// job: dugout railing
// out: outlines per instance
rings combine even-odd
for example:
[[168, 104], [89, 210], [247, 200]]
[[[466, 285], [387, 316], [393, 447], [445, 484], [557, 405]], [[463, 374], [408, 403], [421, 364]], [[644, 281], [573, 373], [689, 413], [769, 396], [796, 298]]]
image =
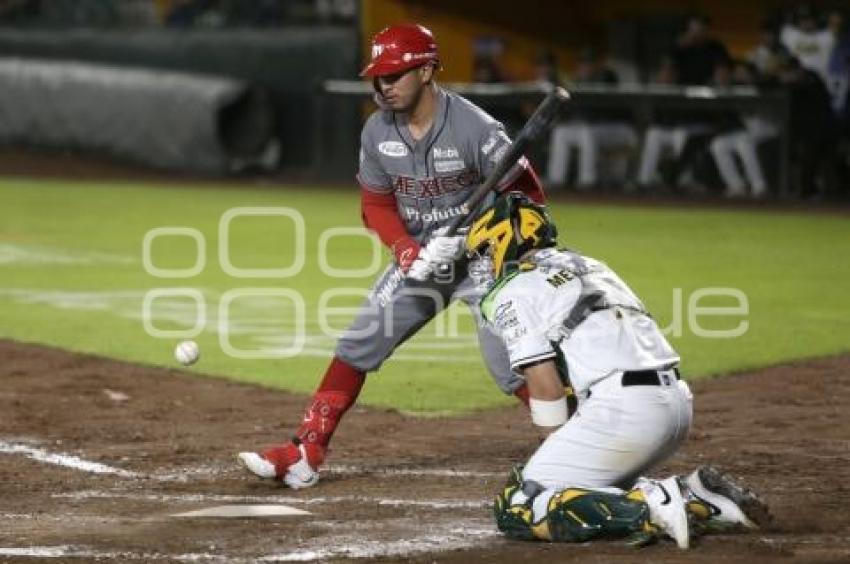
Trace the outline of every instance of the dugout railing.
[[[571, 96], [571, 105], [576, 108], [626, 110], [632, 113], [636, 127], [642, 132], [653, 123], [655, 114], [664, 110], [692, 110], [699, 112], [769, 113], [779, 123], [778, 148], [777, 194], [783, 199], [790, 195], [790, 140], [789, 135], [790, 113], [790, 96], [785, 90], [761, 90], [748, 86], [717, 87], [628, 84], [616, 85], [568, 85]], [[342, 100], [363, 103], [369, 100], [373, 94], [372, 86], [367, 81], [327, 80], [321, 84], [314, 106], [314, 124], [317, 132], [314, 136], [313, 163], [314, 170], [320, 177], [326, 170], [325, 156], [327, 147], [326, 133], [333, 122], [335, 109]], [[495, 103], [501, 106], [514, 105], [518, 108], [539, 101], [551, 87], [546, 82], [523, 82], [494, 84], [472, 83], [446, 83], [445, 87], [485, 106]]]

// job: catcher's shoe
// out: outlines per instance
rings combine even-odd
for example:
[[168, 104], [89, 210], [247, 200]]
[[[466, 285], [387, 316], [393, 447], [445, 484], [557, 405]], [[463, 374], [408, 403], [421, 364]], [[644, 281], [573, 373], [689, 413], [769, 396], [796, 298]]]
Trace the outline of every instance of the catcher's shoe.
[[690, 547], [690, 527], [681, 486], [676, 476], [659, 481], [641, 478], [635, 486], [643, 492], [644, 499], [649, 508], [650, 522], [674, 540], [679, 548], [684, 550]]
[[238, 461], [248, 470], [258, 477], [281, 480], [288, 486], [294, 489], [306, 488], [315, 485], [319, 479], [319, 475], [315, 468], [319, 466], [322, 456], [322, 452], [314, 452], [315, 466], [311, 465], [307, 447], [302, 443], [288, 443], [280, 447], [269, 448], [261, 453], [249, 452], [242, 452], [237, 455]]
[[704, 465], [693, 472], [684, 480], [687, 488], [689, 512], [699, 521], [703, 522], [707, 530], [757, 529], [768, 525], [772, 519], [767, 506], [755, 493], [735, 481], [732, 477], [709, 465]]

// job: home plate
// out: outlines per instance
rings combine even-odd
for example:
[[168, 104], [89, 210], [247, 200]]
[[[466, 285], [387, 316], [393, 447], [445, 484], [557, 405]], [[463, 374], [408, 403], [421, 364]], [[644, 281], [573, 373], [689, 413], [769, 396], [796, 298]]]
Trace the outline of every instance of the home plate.
[[208, 517], [231, 518], [248, 518], [310, 515], [310, 512], [284, 505], [274, 504], [258, 505], [233, 504], [217, 506], [188, 512], [171, 515], [174, 517]]

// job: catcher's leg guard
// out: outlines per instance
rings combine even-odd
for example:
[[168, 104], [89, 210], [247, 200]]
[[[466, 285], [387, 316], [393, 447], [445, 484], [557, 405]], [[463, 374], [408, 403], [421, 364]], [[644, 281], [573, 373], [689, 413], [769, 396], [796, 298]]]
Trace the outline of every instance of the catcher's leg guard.
[[570, 488], [557, 493], [550, 499], [546, 516], [543, 522], [538, 525], [536, 532], [548, 540], [559, 542], [582, 542], [597, 538], [620, 538], [646, 531], [649, 520], [649, 509], [646, 503], [632, 500], [621, 494], [614, 494], [574, 488]]
[[496, 497], [494, 511], [498, 529], [510, 538], [521, 540], [542, 540], [554, 542], [582, 542], [597, 538], [618, 538], [642, 534], [651, 534], [654, 530], [649, 521], [649, 508], [644, 501], [621, 494], [608, 493], [578, 488], [569, 488], [554, 493], [547, 503], [545, 515], [535, 517], [533, 509], [534, 500], [543, 490], [538, 486], [537, 490], [528, 482], [523, 483], [519, 467], [514, 469], [507, 484], [502, 492]]

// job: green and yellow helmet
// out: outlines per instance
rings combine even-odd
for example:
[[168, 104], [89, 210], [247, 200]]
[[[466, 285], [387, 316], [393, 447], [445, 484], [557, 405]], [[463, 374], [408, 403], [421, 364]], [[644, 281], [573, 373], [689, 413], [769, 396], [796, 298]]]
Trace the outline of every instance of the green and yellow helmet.
[[488, 254], [491, 260], [495, 276], [501, 275], [505, 266], [517, 262], [529, 250], [553, 247], [557, 244], [557, 229], [550, 219], [544, 207], [535, 203], [522, 193], [517, 191], [499, 195], [494, 204], [476, 217], [471, 226], [466, 239], [466, 251], [471, 256]]

